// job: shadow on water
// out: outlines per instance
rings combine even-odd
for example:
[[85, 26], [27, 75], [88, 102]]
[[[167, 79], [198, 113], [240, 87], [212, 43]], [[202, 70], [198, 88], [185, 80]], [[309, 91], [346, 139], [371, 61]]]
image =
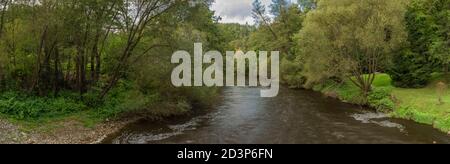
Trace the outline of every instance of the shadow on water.
[[214, 106], [207, 114], [200, 114], [190, 119], [178, 119], [162, 122], [156, 122], [143, 120], [134, 124], [130, 125], [118, 134], [109, 137], [104, 143], [127, 144], [151, 144], [155, 143], [172, 144], [178, 143], [185, 144], [197, 143], [204, 144], [213, 144], [217, 143], [230, 144], [267, 144], [330, 143], [367, 143], [371, 144], [384, 143], [450, 143], [450, 137], [429, 126], [419, 124], [409, 121], [388, 118], [385, 114], [377, 113], [361, 107], [342, 103], [337, 100], [325, 98], [319, 93], [303, 90], [291, 90], [283, 87], [276, 98], [260, 98], [260, 88], [225, 88], [223, 95], [223, 102]]

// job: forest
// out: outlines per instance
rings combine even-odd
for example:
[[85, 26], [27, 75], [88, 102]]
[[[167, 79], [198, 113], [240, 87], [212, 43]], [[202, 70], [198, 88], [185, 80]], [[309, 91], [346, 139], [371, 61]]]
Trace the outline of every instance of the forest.
[[217, 21], [209, 7], [211, 2], [205, 1], [139, 0], [127, 1], [119, 0], [1, 0], [0, 46], [0, 87], [2, 91], [0, 103], [0, 112], [18, 119], [36, 119], [86, 110], [93, 110], [102, 117], [110, 117], [128, 110], [144, 108], [162, 100], [174, 113], [190, 109], [191, 102], [213, 93], [216, 89], [177, 89], [170, 86], [170, 54], [179, 49], [190, 50], [194, 42], [203, 42], [206, 48], [222, 50], [224, 47], [220, 38]]
[[286, 0], [272, 0], [271, 6], [266, 6], [259, 0], [254, 0], [252, 14], [255, 21], [246, 24], [220, 23], [221, 19], [210, 7], [214, 0], [0, 0], [0, 117], [25, 122], [46, 122], [55, 118], [65, 118], [76, 115], [86, 122], [98, 122], [132, 113], [143, 113], [154, 116], [163, 117], [186, 114], [198, 106], [207, 106], [219, 99], [221, 89], [217, 87], [194, 87], [176, 88], [170, 82], [170, 74], [175, 65], [170, 65], [170, 56], [177, 50], [193, 51], [194, 43], [203, 43], [204, 50], [239, 51], [275, 50], [280, 51], [282, 84], [292, 89], [311, 89], [350, 103], [370, 106], [377, 110], [390, 113], [394, 116], [432, 125], [445, 132], [450, 131], [450, 95], [447, 91], [450, 80], [450, 0], [299, 0], [294, 2]]

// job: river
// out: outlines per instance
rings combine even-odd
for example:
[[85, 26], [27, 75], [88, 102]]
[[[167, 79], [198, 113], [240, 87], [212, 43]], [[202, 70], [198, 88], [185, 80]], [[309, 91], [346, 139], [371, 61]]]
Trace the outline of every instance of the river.
[[417, 143], [421, 144], [442, 143], [450, 143], [450, 137], [445, 134], [426, 125], [422, 125], [411, 121], [389, 118], [385, 115], [362, 107], [343, 103], [337, 100], [323, 97], [320, 93], [304, 90], [293, 90], [282, 87], [277, 98], [261, 98], [259, 94], [260, 88], [226, 88], [223, 92], [223, 100], [207, 112], [188, 119], [181, 119], [162, 122], [146, 121], [144, 120], [128, 126], [119, 133], [107, 138], [104, 143], [125, 144], [243, 144], [314, 144], [318, 143], [333, 144], [342, 144], [346, 143], [357, 144], [376, 144], [380, 143], [387, 144], [396, 144]]

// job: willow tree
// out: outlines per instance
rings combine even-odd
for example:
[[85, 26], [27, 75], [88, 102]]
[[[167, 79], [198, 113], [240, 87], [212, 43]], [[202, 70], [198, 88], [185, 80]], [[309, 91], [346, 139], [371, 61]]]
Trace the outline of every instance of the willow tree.
[[[185, 2], [184, 1], [164, 0], [128, 0], [121, 4], [119, 8], [117, 16], [118, 26], [119, 31], [126, 36], [126, 42], [124, 47], [121, 51], [116, 63], [111, 73], [109, 78], [108, 83], [104, 88], [99, 96], [99, 99], [103, 99], [108, 93], [117, 83], [121, 79], [124, 74], [125, 70], [129, 68], [129, 60], [134, 56], [138, 56], [141, 54], [136, 54], [135, 49], [139, 46], [147, 31], [153, 27], [158, 26], [158, 22], [157, 19], [162, 16], [169, 11], [179, 3]], [[143, 52], [145, 53], [159, 46], [157, 43], [153, 45], [149, 45], [147, 49]]]
[[395, 49], [404, 43], [406, 36], [404, 22], [404, 14], [406, 10], [406, 0], [387, 1], [373, 0], [320, 0], [316, 9], [308, 13], [304, 23], [304, 27], [297, 36], [299, 46], [301, 54], [296, 59], [304, 64], [304, 73], [307, 77], [310, 83], [334, 77], [342, 77], [348, 79], [361, 89], [363, 95], [367, 95], [370, 91], [377, 72], [381, 70], [381, 66], [385, 63]]

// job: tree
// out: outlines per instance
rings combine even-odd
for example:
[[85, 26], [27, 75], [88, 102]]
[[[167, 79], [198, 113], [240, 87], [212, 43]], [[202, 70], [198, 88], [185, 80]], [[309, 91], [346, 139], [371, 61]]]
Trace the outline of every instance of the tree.
[[302, 11], [309, 11], [315, 9], [317, 6], [317, 0], [297, 0], [298, 4], [300, 7]]
[[253, 33], [256, 29], [255, 27], [247, 24], [243, 25], [235, 23], [230, 23], [232, 24], [219, 24], [218, 27], [220, 31], [220, 35], [222, 36], [223, 40], [224, 43], [228, 43], [226, 50], [233, 50], [240, 49], [245, 51], [250, 49], [249, 41], [249, 37], [251, 33]]
[[268, 7], [270, 7], [270, 13], [276, 17], [277, 17], [287, 11], [288, 7], [290, 6], [290, 2], [287, 1], [289, 0], [272, 0], [272, 4]]
[[0, 39], [2, 36], [3, 30], [6, 17], [6, 14], [8, 7], [10, 4], [12, 0], [0, 0]]
[[392, 63], [388, 71], [389, 74], [392, 80], [392, 84], [397, 87], [406, 88], [418, 88], [426, 86], [431, 76], [430, 72], [431, 72], [429, 60], [427, 56], [414, 52], [408, 47], [407, 47], [402, 50], [394, 54], [392, 59]]
[[399, 1], [359, 0], [330, 0], [328, 1], [319, 1], [316, 9], [308, 13], [305, 20], [304, 27], [297, 36], [298, 44], [301, 54], [297, 58], [297, 62], [302, 62], [304, 66], [304, 74], [307, 76], [309, 83], [321, 82], [320, 80], [336, 77], [343, 77], [352, 82], [361, 89], [363, 96], [367, 96], [372, 88], [372, 84], [377, 73], [381, 70], [381, 66], [385, 64], [391, 56], [392, 52], [399, 48], [404, 42], [406, 35], [403, 23], [406, 9], [406, 4], [405, 0]]
[[432, 55], [433, 59], [437, 60], [439, 65], [444, 68], [443, 71], [449, 76], [450, 55], [450, 0], [429, 0], [422, 3], [425, 3], [420, 10], [420, 12], [424, 12], [422, 14], [428, 15], [427, 18], [431, 25], [433, 31], [431, 34], [432, 36], [431, 45], [429, 45], [429, 53]]
[[[122, 76], [125, 69], [127, 69], [128, 63], [131, 56], [136, 55], [134, 52], [135, 49], [139, 44], [144, 36], [147, 26], [154, 22], [157, 18], [171, 9], [176, 4], [170, 0], [156, 0], [152, 1], [140, 0], [132, 0], [125, 3], [120, 7], [119, 12], [119, 20], [124, 20], [124, 25], [120, 25], [120, 30], [124, 32], [127, 36], [127, 40], [126, 45], [120, 55], [119, 54], [118, 62], [113, 70], [109, 81], [99, 96], [99, 99], [103, 99], [108, 93], [117, 83]], [[149, 51], [158, 45], [152, 45], [145, 51]], [[132, 12], [129, 10], [132, 9]]]
[[[302, 27], [303, 19], [304, 21], [305, 12], [302, 12], [298, 5], [291, 5], [286, 1], [282, 2], [278, 1], [271, 5], [272, 7], [276, 6], [281, 5], [283, 6], [278, 14], [273, 19], [270, 23], [264, 23], [264, 20], [258, 29], [250, 35], [248, 40], [246, 43], [254, 50], [275, 50], [280, 51], [283, 59], [281, 64], [283, 75], [282, 80], [292, 86], [299, 86], [298, 82], [302, 82], [304, 78], [298, 76], [299, 74], [295, 71], [299, 70], [299, 66], [292, 62], [295, 53], [293, 47], [296, 45], [293, 39], [293, 35], [297, 33]], [[254, 15], [260, 17], [255, 17], [255, 19], [262, 17], [258, 9], [262, 7], [257, 2], [254, 6]]]
[[450, 41], [449, 37], [450, 29], [449, 5], [449, 0], [415, 0], [411, 2], [406, 13], [406, 24], [408, 35], [408, 44], [403, 52], [394, 56], [394, 63], [390, 71], [394, 85], [399, 87], [412, 88], [422, 87], [426, 85], [431, 76], [431, 72], [436, 71], [435, 68], [439, 67], [443, 68], [444, 72], [447, 72], [450, 59]]
[[274, 30], [271, 28], [270, 23], [271, 20], [270, 19], [266, 14], [266, 9], [264, 5], [263, 6], [260, 0], [254, 0], [253, 4], [252, 15], [255, 21], [255, 24], [266, 27], [275, 38], [277, 38], [278, 37]]

